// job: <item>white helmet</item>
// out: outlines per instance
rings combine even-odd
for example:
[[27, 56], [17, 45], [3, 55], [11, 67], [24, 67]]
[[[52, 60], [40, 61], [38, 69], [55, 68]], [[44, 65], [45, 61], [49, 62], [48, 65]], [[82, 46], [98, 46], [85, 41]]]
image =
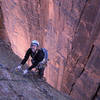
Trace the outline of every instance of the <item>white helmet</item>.
[[33, 40], [31, 43], [31, 47], [32, 45], [36, 45], [39, 46], [39, 42], [37, 40]]

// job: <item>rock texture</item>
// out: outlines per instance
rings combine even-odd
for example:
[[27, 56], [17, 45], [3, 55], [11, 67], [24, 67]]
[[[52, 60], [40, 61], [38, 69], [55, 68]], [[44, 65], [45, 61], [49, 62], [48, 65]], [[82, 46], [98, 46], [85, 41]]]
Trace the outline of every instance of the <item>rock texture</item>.
[[0, 3], [0, 39], [6, 40], [5, 41], [9, 44], [10, 44], [6, 31], [4, 23], [4, 19], [2, 10], [1, 5], [1, 1]]
[[[68, 62], [64, 72], [64, 76], [67, 76], [63, 78], [63, 85], [62, 89], [74, 97], [74, 98], [82, 100], [95, 100], [97, 95], [98, 92], [99, 94], [100, 84], [100, 70], [99, 66], [100, 58], [100, 44], [99, 46], [100, 40], [99, 36], [100, 34], [100, 28], [99, 30], [100, 22], [100, 9], [99, 5], [100, 1], [98, 0], [96, 2], [94, 1], [87, 1], [85, 5], [83, 13], [82, 13], [80, 21], [76, 30], [74, 36], [72, 43], [72, 49], [67, 60], [67, 62]], [[97, 100], [99, 100], [100, 98], [99, 96]]]
[[36, 39], [40, 42], [42, 48], [43, 47], [47, 48], [49, 53], [49, 58], [50, 60], [46, 69], [45, 74], [47, 80], [51, 85], [59, 90], [67, 93], [77, 100], [77, 99], [82, 100], [99, 100], [100, 98], [100, 67], [99, 69], [100, 63], [99, 65], [100, 59], [100, 32], [99, 28], [100, 24], [100, 8], [99, 3], [100, 5], [100, 0], [19, 0], [2, 0], [2, 4], [1, 6], [3, 14], [5, 30], [6, 30], [8, 37], [11, 43], [11, 46], [14, 52], [21, 57], [23, 57], [25, 53], [25, 52], [30, 45], [31, 40]]
[[0, 100], [73, 100], [65, 94], [59, 92], [48, 84], [42, 80], [40, 80], [34, 76], [30, 75], [26, 77], [21, 75], [22, 74], [15, 74], [14, 67], [15, 69], [15, 65], [16, 67], [18, 63], [17, 62], [21, 60], [18, 56], [14, 54], [9, 46], [5, 44], [6, 43], [0, 40]]

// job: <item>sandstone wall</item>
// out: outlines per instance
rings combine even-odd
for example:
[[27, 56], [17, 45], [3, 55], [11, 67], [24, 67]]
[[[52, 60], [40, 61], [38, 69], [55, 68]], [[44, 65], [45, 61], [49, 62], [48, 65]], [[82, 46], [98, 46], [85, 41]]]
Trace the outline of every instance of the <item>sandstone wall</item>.
[[10, 43], [8, 38], [7, 34], [4, 23], [4, 19], [2, 10], [1, 5], [1, 1], [0, 4], [0, 39], [6, 40], [5, 41], [9, 44]]
[[100, 1], [98, 0], [95, 1], [91, 0], [92, 1], [87, 0], [86, 4], [85, 5], [82, 13], [81, 14], [77, 29], [75, 31], [74, 37], [72, 41], [72, 49], [68, 57], [67, 62], [67, 66], [65, 67], [64, 74], [62, 89], [64, 91], [65, 91], [71, 95], [75, 98], [81, 100], [93, 100], [95, 99], [98, 100], [100, 99], [100, 96], [96, 99], [97, 93], [99, 94], [100, 84], [100, 70], [99, 66], [100, 58], [100, 44], [99, 46], [100, 40], [99, 36], [100, 34], [100, 14], [100, 5], [99, 7]]
[[[50, 60], [49, 66], [47, 73], [49, 79], [49, 83], [50, 83], [55, 87], [60, 90], [62, 86], [62, 82], [64, 77], [66, 78], [67, 73], [63, 74], [66, 69], [67, 64], [68, 62], [67, 60], [69, 56], [69, 54], [72, 48], [72, 43], [76, 29], [77, 29], [81, 15], [81, 14], [83, 11], [84, 7], [86, 3], [86, 1], [79, 1], [81, 0], [74, 1], [62, 0], [64, 1], [56, 0], [49, 0], [49, 13], [48, 20], [47, 33], [46, 37], [47, 41], [46, 44], [47, 44], [50, 55], [49, 54]], [[55, 72], [55, 77], [50, 77], [54, 74]], [[63, 83], [63, 85], [65, 85], [67, 80], [64, 82]]]
[[[16, 54], [22, 57], [24, 56], [25, 52], [30, 45], [31, 40], [36, 39], [40, 42], [40, 46], [48, 49], [50, 62], [49, 60], [49, 62], [45, 72], [45, 76], [47, 77], [47, 81], [54, 87], [62, 91], [70, 94], [74, 98], [82, 100], [91, 100], [92, 97], [94, 99], [98, 96], [99, 97], [100, 77], [99, 58], [100, 60], [99, 51], [100, 44], [99, 37], [99, 31], [100, 21], [99, 23], [100, 17], [99, 19], [100, 10], [99, 3], [100, 5], [100, 0], [46, 0], [3, 0], [2, 3], [2, 8], [4, 19], [4, 23], [12, 48]], [[86, 94], [88, 90], [89, 94]]]
[[39, 7], [39, 1], [37, 0], [38, 1], [32, 0], [20, 0], [22, 1], [16, 0], [3, 0], [2, 3], [2, 9], [4, 18], [4, 22], [7, 32], [9, 39], [11, 43], [12, 48], [16, 54], [17, 54], [21, 57], [23, 57], [23, 56], [30, 45], [30, 41], [33, 39], [37, 39], [38, 38], [39, 41], [41, 41], [38, 37], [42, 37], [41, 38], [43, 37], [39, 36], [41, 32], [38, 30], [40, 30], [39, 27], [40, 29], [39, 20], [39, 13], [38, 15], [39, 11], [38, 9]]

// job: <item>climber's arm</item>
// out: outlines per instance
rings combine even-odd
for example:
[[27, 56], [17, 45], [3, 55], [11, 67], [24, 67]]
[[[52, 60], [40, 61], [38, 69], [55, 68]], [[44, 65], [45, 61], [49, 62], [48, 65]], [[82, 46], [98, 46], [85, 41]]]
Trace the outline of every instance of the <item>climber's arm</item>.
[[22, 59], [21, 65], [24, 65], [28, 59], [31, 53], [31, 49], [29, 48], [26, 53], [23, 60]]

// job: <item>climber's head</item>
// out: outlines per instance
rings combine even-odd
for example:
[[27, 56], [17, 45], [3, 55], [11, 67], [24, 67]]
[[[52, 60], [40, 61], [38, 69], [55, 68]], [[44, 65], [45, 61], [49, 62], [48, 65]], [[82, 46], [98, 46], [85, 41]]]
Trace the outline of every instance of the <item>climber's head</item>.
[[31, 43], [31, 47], [33, 52], [34, 52], [38, 49], [39, 45], [39, 42], [37, 40], [33, 40]]

